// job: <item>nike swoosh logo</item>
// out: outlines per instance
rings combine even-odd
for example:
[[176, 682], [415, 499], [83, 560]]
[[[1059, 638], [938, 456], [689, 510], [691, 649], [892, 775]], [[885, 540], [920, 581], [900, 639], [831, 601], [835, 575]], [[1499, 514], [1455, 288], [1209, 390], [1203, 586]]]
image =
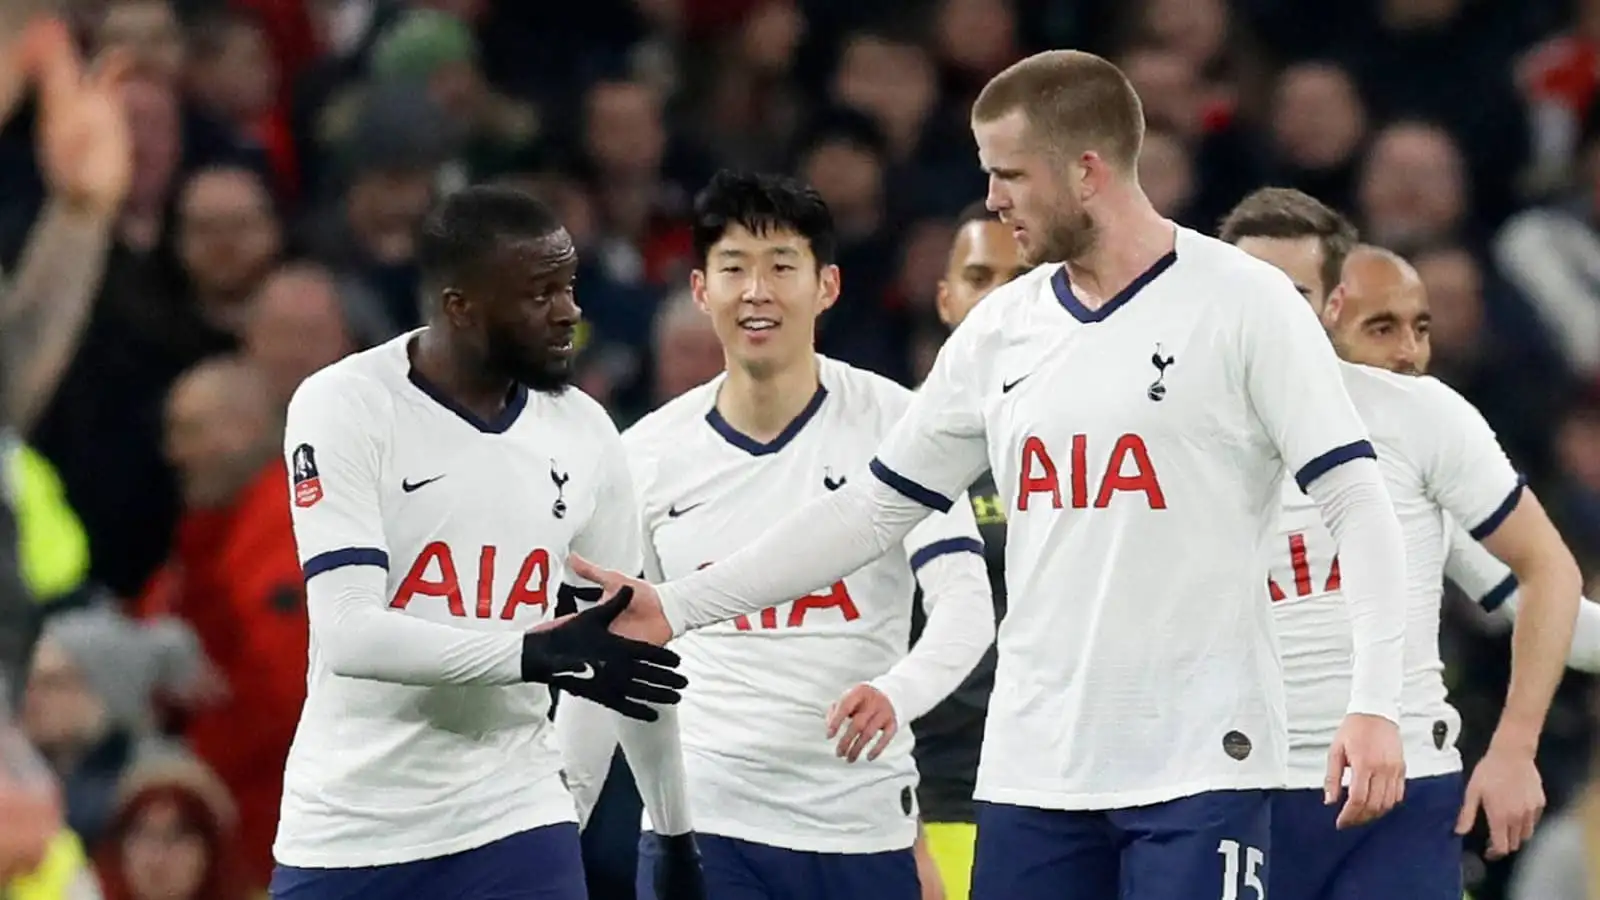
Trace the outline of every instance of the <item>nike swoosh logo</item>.
[[1030, 377], [1031, 373], [1029, 375], [1025, 375], [1011, 382], [1003, 383], [1002, 388], [1002, 393], [1008, 393], [1023, 381]]
[[677, 518], [691, 511], [704, 503], [705, 500], [685, 507], [679, 508], [674, 505], [670, 507], [667, 512], [668, 518]]
[[577, 669], [572, 671], [555, 673], [554, 677], [571, 679], [576, 680], [589, 680], [594, 678], [596, 674], [591, 664], [585, 664]]
[[847, 477], [842, 477], [836, 480], [826, 477], [823, 482], [826, 489], [830, 491], [834, 491], [847, 484]]
[[403, 480], [401, 485], [402, 489], [405, 493], [411, 493], [446, 476], [441, 475], [415, 482], [407, 480]]

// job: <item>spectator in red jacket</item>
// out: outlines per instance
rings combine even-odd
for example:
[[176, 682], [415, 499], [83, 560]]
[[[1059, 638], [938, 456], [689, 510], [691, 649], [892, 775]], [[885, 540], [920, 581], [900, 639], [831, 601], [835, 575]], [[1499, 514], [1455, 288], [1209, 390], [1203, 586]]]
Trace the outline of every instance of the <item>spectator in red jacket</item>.
[[184, 733], [197, 755], [217, 772], [239, 805], [241, 858], [246, 876], [265, 885], [271, 874], [271, 852], [282, 789], [282, 773], [304, 699], [308, 634], [302, 579], [289, 516], [288, 481], [278, 450], [282, 431], [272, 391], [263, 375], [236, 359], [219, 359], [200, 364], [182, 377], [171, 391], [167, 411], [167, 455], [180, 474], [185, 512], [178, 530], [174, 554], [140, 600], [143, 614], [169, 613], [189, 621], [226, 684], [227, 696], [219, 703], [191, 714]]

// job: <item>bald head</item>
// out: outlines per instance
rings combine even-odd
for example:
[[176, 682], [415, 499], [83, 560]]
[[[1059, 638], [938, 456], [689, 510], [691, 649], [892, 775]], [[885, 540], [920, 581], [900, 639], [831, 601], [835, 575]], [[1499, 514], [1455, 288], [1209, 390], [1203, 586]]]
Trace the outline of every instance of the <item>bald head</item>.
[[1404, 258], [1385, 248], [1365, 244], [1356, 246], [1345, 259], [1340, 282], [1328, 304], [1325, 323], [1341, 357], [1352, 362], [1384, 368], [1405, 374], [1425, 373], [1431, 353], [1429, 334], [1431, 319], [1425, 287], [1416, 269]]
[[165, 453], [180, 475], [186, 503], [193, 508], [211, 508], [229, 504], [275, 453], [278, 442], [276, 404], [270, 383], [258, 368], [239, 358], [222, 358], [205, 361], [182, 374], [167, 396]]

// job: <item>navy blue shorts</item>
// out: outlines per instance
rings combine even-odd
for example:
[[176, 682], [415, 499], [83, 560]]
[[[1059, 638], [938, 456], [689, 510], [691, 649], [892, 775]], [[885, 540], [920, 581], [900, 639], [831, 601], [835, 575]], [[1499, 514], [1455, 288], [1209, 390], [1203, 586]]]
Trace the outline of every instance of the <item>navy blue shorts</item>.
[[1062, 811], [983, 803], [979, 805], [971, 900], [1257, 900], [1264, 899], [1272, 809], [1269, 791], [1217, 791], [1150, 806], [1110, 811]]
[[1364, 826], [1341, 831], [1335, 825], [1339, 807], [1324, 806], [1321, 789], [1282, 791], [1274, 795], [1272, 818], [1273, 844], [1292, 864], [1274, 866], [1269, 887], [1272, 900], [1459, 900], [1463, 896], [1462, 841], [1453, 831], [1465, 795], [1462, 776], [1457, 773], [1408, 780], [1403, 801], [1385, 816]]
[[[708, 900], [920, 900], [920, 884], [912, 849], [860, 854], [819, 853], [791, 850], [715, 835], [698, 834], [696, 838], [702, 857]], [[650, 881], [661, 852], [655, 834], [645, 833], [640, 840], [637, 900], [657, 900]]]
[[454, 900], [587, 900], [578, 831], [574, 823], [562, 823], [515, 834], [484, 846], [441, 857], [382, 866], [320, 869], [277, 866], [269, 889], [273, 900], [394, 900], [398, 898], [436, 898]]

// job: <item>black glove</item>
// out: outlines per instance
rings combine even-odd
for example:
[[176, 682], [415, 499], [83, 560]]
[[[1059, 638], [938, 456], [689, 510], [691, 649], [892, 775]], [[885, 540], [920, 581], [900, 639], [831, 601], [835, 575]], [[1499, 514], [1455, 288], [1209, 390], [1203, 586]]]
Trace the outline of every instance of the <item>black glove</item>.
[[611, 633], [608, 626], [629, 604], [633, 595], [632, 587], [623, 587], [613, 598], [553, 628], [528, 634], [524, 638], [522, 657], [522, 680], [548, 684], [565, 692], [588, 699], [636, 720], [655, 721], [659, 713], [645, 704], [677, 704], [681, 698], [679, 691], [687, 685], [687, 679], [675, 670], [681, 659], [671, 650]]
[[706, 891], [700, 855], [692, 832], [673, 836], [655, 835], [662, 854], [653, 874], [653, 887], [656, 900], [706, 900]]

